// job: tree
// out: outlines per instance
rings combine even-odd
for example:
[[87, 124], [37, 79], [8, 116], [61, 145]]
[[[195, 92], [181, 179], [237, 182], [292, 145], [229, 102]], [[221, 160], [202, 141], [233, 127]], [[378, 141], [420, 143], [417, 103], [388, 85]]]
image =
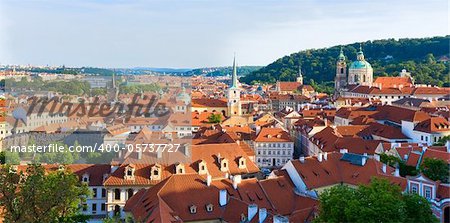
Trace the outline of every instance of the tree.
[[344, 214], [346, 209], [350, 206], [349, 201], [356, 199], [356, 191], [350, 187], [342, 185], [339, 185], [324, 191], [320, 196], [320, 213], [319, 218], [315, 221], [322, 222], [347, 222], [347, 216]]
[[443, 160], [431, 158], [424, 158], [424, 159], [420, 167], [421, 172], [426, 176], [432, 180], [436, 181], [439, 180], [442, 182], [448, 182], [449, 168], [448, 164]]
[[319, 196], [320, 204], [319, 216], [315, 220], [315, 222], [438, 222], [432, 213], [430, 206], [426, 200], [416, 195], [403, 195], [399, 186], [393, 185], [388, 181], [384, 179], [373, 178], [368, 186], [362, 185], [355, 189], [342, 185], [335, 186], [326, 190]]
[[211, 123], [216, 123], [216, 124], [221, 122], [222, 120], [222, 115], [220, 114], [211, 114], [208, 118], [208, 122]]
[[406, 212], [406, 222], [437, 222], [437, 219], [433, 216], [430, 203], [424, 198], [416, 194], [407, 194], [403, 196], [403, 201], [405, 202]]
[[5, 222], [28, 222], [32, 223], [45, 222], [85, 222], [88, 218], [80, 214], [80, 208], [79, 204], [90, 194], [87, 185], [81, 183], [76, 175], [67, 170], [62, 170], [46, 173], [44, 167], [37, 164], [33, 164], [28, 166], [25, 172], [21, 171], [14, 171], [11, 166], [7, 165], [3, 166], [0, 170], [0, 182], [2, 186], [0, 189], [0, 204], [4, 209], [4, 216]]
[[434, 143], [434, 146], [442, 146], [446, 145], [446, 142], [449, 141], [450, 141], [450, 135], [446, 136], [442, 138], [439, 140], [437, 141], [439, 142]]
[[397, 157], [391, 155], [385, 154], [387, 153], [382, 153], [380, 156], [380, 161], [390, 166], [393, 166], [398, 164], [401, 160]]

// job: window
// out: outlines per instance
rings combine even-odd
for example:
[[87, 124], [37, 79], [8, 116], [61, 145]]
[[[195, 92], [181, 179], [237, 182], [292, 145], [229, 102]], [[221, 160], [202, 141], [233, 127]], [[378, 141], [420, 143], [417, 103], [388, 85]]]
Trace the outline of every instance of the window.
[[97, 205], [98, 204], [94, 203], [92, 205], [92, 212], [96, 212], [97, 210]]
[[130, 199], [134, 194], [134, 190], [130, 188], [130, 190], [129, 188], [127, 194], [128, 192], [128, 199]]
[[213, 205], [212, 204], [208, 204], [207, 206], [206, 204], [206, 208], [207, 212], [212, 212], [213, 210]]
[[83, 204], [82, 206], [82, 210], [85, 211], [87, 211], [88, 207], [88, 205], [87, 204]]
[[97, 188], [93, 188], [93, 198], [96, 198], [97, 196]]
[[120, 194], [120, 189], [115, 189], [114, 192], [114, 196], [115, 200], [120, 200], [120, 199], [121, 195], [120, 197], [121, 192]]
[[194, 205], [191, 205], [190, 208], [190, 212], [191, 214], [195, 214], [196, 212], [196, 208], [198, 208]]
[[102, 198], [106, 197], [106, 189], [103, 188], [102, 191]]
[[432, 198], [431, 194], [432, 190], [432, 188], [428, 186], [424, 186], [425, 195], [424, 193], [424, 195], [426, 199], [430, 199]]
[[418, 193], [418, 186], [415, 184], [411, 184], [411, 192], [414, 193]]
[[101, 205], [101, 211], [106, 211], [106, 205], [107, 204], [103, 203]]

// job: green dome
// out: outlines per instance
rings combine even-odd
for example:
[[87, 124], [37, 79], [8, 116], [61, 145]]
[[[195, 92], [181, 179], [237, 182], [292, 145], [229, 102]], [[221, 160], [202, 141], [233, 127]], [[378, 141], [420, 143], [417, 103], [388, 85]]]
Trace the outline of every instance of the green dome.
[[349, 68], [350, 69], [365, 69], [372, 68], [371, 65], [371, 64], [364, 60], [358, 60], [353, 62], [352, 62]]

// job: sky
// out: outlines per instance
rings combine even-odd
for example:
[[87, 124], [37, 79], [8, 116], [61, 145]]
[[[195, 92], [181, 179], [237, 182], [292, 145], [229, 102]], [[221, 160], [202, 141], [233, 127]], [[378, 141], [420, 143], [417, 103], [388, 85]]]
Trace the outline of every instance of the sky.
[[221, 66], [230, 66], [235, 52], [238, 65], [266, 65], [283, 56], [306, 49], [320, 48], [369, 40], [392, 38], [407, 38], [441, 36], [449, 34], [449, 4], [447, 0], [356, 0], [352, 1], [308, 0], [149, 0], [0, 0], [0, 64], [43, 65], [78, 67], [83, 66], [106, 67], [156, 67], [189, 68]]

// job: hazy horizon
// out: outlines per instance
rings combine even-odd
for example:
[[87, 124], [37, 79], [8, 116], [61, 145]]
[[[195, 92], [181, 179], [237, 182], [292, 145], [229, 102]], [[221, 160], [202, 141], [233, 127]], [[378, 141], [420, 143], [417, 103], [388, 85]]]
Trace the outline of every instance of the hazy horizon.
[[393, 38], [418, 38], [448, 35], [449, 4], [443, 0], [426, 1], [338, 1], [237, 1], [175, 0], [171, 1], [155, 0], [150, 1], [138, 0], [81, 0], [77, 1], [59, 0], [0, 0], [0, 64], [39, 65], [78, 67], [132, 68], [140, 67], [187, 69], [230, 66], [235, 52], [239, 66], [264, 66], [283, 56], [306, 49], [315, 49], [366, 41]]

